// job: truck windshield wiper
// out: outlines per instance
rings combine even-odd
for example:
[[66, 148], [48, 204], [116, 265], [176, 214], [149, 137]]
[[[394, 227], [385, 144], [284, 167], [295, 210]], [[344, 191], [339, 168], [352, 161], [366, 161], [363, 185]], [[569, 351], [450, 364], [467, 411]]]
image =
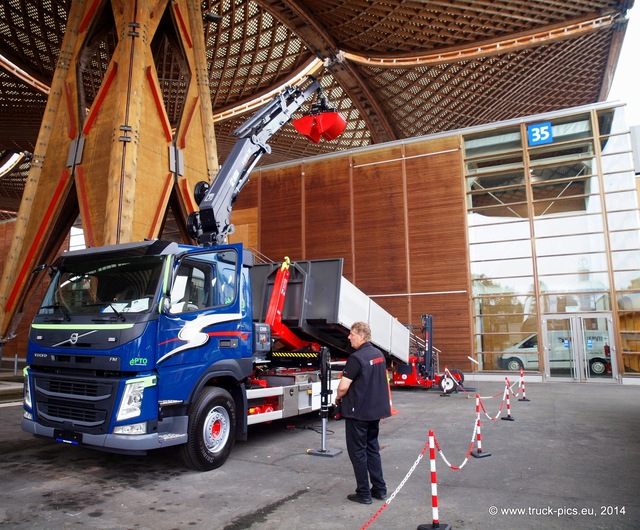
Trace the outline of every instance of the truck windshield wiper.
[[55, 309], [59, 311], [63, 316], [65, 321], [70, 321], [71, 319], [69, 313], [65, 310], [63, 306], [58, 303], [55, 304], [42, 306], [41, 305], [40, 309]]
[[[83, 306], [88, 307], [110, 307], [116, 316], [118, 320], [126, 321], [124, 314], [119, 312], [114, 306], [111, 302], [98, 302], [94, 303], [84, 303]], [[94, 321], [101, 321], [106, 319], [94, 319]]]

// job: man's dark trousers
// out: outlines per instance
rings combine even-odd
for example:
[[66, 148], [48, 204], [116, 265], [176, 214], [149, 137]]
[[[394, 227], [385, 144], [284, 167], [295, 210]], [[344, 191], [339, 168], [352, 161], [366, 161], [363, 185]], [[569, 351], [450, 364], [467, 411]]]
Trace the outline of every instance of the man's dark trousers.
[[[347, 449], [353, 467], [357, 485], [356, 493], [362, 498], [370, 500], [372, 492], [377, 495], [386, 495], [386, 484], [383, 479], [381, 460], [379, 453], [378, 435], [379, 431], [379, 420], [366, 421], [349, 418], [345, 418], [346, 441]], [[369, 484], [369, 478], [372, 485], [371, 490]]]

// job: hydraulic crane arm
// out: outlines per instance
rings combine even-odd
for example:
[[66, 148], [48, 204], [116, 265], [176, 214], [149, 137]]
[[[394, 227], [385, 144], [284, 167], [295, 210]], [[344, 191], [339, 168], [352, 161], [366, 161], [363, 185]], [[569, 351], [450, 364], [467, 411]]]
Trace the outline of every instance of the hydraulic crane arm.
[[223, 244], [229, 234], [233, 232], [234, 227], [230, 222], [232, 208], [239, 193], [248, 181], [252, 171], [264, 153], [270, 153], [271, 149], [267, 143], [272, 136], [291, 119], [293, 114], [301, 108], [311, 95], [319, 93], [320, 110], [329, 110], [326, 100], [323, 95], [320, 83], [316, 78], [308, 77], [309, 84], [303, 89], [298, 86], [289, 87], [277, 95], [266, 105], [232, 133], [238, 138], [229, 155], [220, 169], [211, 186], [207, 183], [201, 182], [196, 185], [194, 194], [200, 210], [189, 215], [188, 224], [190, 235], [202, 245]]

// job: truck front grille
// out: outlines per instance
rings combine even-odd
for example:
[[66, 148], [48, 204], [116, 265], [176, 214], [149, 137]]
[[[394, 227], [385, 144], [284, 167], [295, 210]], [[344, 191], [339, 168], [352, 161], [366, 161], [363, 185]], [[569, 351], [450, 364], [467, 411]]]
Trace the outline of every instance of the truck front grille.
[[106, 379], [102, 378], [87, 380], [77, 376], [71, 376], [56, 374], [34, 373], [34, 395], [36, 411], [42, 423], [50, 427], [61, 428], [94, 434], [107, 433], [109, 425], [109, 420], [112, 416], [118, 385], [118, 379]]
[[46, 390], [52, 393], [80, 396], [86, 396], [95, 397], [99, 395], [99, 388], [97, 384], [81, 381], [71, 381], [49, 380]]

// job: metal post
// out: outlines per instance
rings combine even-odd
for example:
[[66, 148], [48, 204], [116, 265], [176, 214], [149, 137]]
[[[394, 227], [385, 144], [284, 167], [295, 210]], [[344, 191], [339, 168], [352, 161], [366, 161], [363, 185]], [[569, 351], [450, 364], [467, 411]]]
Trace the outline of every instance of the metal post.
[[507, 413], [507, 417], [503, 417], [500, 419], [510, 421], [514, 421], [514, 418], [511, 414], [510, 399], [511, 388], [510, 390], [510, 384], [508, 378], [505, 378], [505, 391], [506, 397]]
[[[439, 518], [438, 501], [436, 463], [435, 452], [435, 436], [433, 430], [429, 430], [429, 444], [430, 466], [431, 489], [432, 505], [432, 516], [433, 522], [430, 528], [433, 529], [450, 530], [451, 526], [444, 523], [440, 523]], [[418, 525], [417, 530], [429, 530], [428, 523]]]
[[329, 406], [331, 391], [329, 383], [331, 379], [331, 372], [330, 353], [328, 348], [323, 347], [319, 353], [320, 359], [321, 396], [321, 419], [322, 423], [321, 434], [321, 447], [318, 449], [309, 449], [307, 453], [314, 456], [324, 456], [331, 457], [339, 455], [342, 451], [338, 449], [326, 449], [326, 442], [327, 425], [329, 414]]

